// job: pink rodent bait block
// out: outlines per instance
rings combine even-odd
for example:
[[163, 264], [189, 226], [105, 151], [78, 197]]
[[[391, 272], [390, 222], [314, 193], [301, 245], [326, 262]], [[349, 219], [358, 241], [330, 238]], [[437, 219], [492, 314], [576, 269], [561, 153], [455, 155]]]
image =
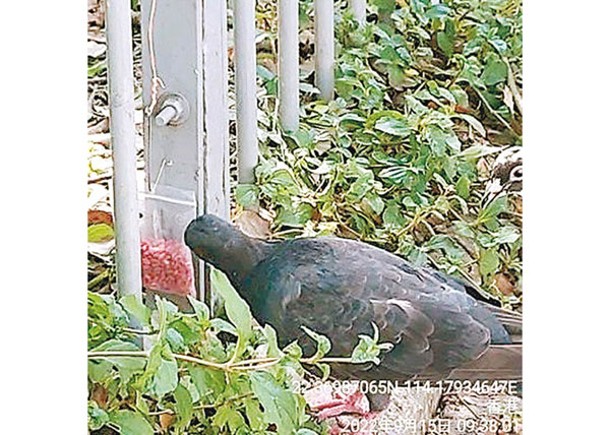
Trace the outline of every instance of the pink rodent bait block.
[[183, 296], [195, 294], [192, 259], [189, 249], [179, 241], [170, 239], [143, 239], [141, 245], [142, 281], [145, 289]]

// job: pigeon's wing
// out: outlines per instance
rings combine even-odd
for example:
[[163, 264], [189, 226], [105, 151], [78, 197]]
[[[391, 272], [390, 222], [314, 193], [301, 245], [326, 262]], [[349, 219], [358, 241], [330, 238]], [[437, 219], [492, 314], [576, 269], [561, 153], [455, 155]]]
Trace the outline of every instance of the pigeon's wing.
[[338, 367], [339, 371], [361, 378], [386, 379], [404, 378], [425, 372], [445, 375], [455, 368], [477, 359], [490, 347], [491, 329], [485, 322], [493, 321], [492, 314], [466, 293], [404, 264], [401, 259], [374, 247], [346, 240], [321, 238], [298, 240], [284, 244], [256, 267], [245, 283], [250, 294], [256, 294], [253, 309], [261, 321], [275, 326], [283, 344], [296, 339], [300, 340], [305, 352], [312, 353], [316, 345], [304, 335], [303, 326], [329, 337], [333, 344], [330, 356], [348, 356], [359, 341], [359, 334], [373, 335], [373, 323], [379, 328], [381, 341], [391, 342], [394, 346], [392, 350], [382, 355], [380, 365], [359, 366], [354, 374], [352, 366]]

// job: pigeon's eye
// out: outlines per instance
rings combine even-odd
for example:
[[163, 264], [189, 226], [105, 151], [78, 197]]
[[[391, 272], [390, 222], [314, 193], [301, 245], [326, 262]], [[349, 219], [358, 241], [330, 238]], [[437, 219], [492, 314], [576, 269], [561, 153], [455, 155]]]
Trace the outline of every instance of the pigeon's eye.
[[517, 166], [513, 168], [510, 174], [510, 180], [515, 181], [521, 181], [523, 178], [523, 173], [522, 166]]

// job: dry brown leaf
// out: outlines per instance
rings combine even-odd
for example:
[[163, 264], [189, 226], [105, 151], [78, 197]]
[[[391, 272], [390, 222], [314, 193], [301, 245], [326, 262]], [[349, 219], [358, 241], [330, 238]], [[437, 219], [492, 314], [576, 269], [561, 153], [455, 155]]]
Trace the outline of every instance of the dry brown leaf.
[[267, 239], [271, 234], [270, 227], [271, 221], [263, 218], [256, 211], [250, 210], [244, 210], [235, 217], [235, 223], [240, 230], [248, 236], [260, 239]]
[[508, 296], [514, 294], [515, 290], [515, 285], [511, 281], [508, 275], [502, 273], [498, 273], [500, 274], [495, 275], [494, 280], [495, 285], [497, 288], [503, 295]]
[[91, 399], [97, 403], [100, 408], [105, 409], [107, 402], [108, 397], [108, 393], [106, 389], [100, 384], [95, 383], [93, 387], [91, 393]]
[[165, 431], [169, 428], [174, 421], [176, 417], [172, 414], [168, 413], [164, 413], [159, 415], [159, 424], [164, 432]]
[[103, 223], [113, 226], [113, 219], [112, 214], [106, 211], [100, 210], [88, 210], [88, 225]]

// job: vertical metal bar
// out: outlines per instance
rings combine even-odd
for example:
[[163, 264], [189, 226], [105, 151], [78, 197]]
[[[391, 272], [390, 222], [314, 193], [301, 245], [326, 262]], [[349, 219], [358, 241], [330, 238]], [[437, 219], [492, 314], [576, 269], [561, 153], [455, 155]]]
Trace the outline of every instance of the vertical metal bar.
[[254, 169], [257, 163], [258, 155], [257, 132], [256, 70], [255, 15], [255, 1], [249, 0], [234, 0], [234, 7], [235, 63], [236, 77], [236, 114], [238, 158], [239, 170], [238, 174], [240, 183], [250, 183], [254, 181]]
[[334, 93], [334, 0], [315, 0], [314, 4], [315, 18], [315, 82], [321, 93], [321, 97], [326, 100], [332, 100]]
[[229, 146], [228, 79], [228, 45], [227, 12], [226, 2], [217, 0], [203, 0], [202, 41], [203, 62], [202, 66], [203, 110], [203, 144], [202, 153], [199, 163], [198, 175], [200, 196], [200, 212], [212, 213], [228, 220], [230, 212]]
[[355, 19], [361, 24], [365, 22], [366, 20], [366, 0], [351, 0], [351, 8], [352, 8]]
[[[203, 60], [201, 73], [203, 93], [202, 103], [204, 139], [197, 174], [199, 186], [198, 203], [198, 212], [215, 214], [228, 220], [230, 215], [229, 145], [228, 116], [228, 51], [227, 6], [225, 1], [215, 0], [203, 0], [202, 35], [202, 46]], [[214, 296], [211, 292], [209, 265], [199, 262], [199, 284], [201, 291], [201, 298], [214, 310]]]
[[140, 242], [136, 171], [136, 158], [137, 154], [135, 140], [133, 62], [131, 15], [130, 2], [123, 0], [107, 0], [107, 19], [108, 69], [110, 116], [110, 126], [114, 172], [113, 178], [115, 226], [116, 240], [118, 292], [122, 295], [133, 294], [141, 300], [142, 296]]
[[279, 114], [282, 127], [286, 131], [297, 131], [299, 122], [299, 42], [298, 35], [299, 17], [298, 18], [299, 9], [298, 0], [280, 0], [278, 9], [279, 35]]

